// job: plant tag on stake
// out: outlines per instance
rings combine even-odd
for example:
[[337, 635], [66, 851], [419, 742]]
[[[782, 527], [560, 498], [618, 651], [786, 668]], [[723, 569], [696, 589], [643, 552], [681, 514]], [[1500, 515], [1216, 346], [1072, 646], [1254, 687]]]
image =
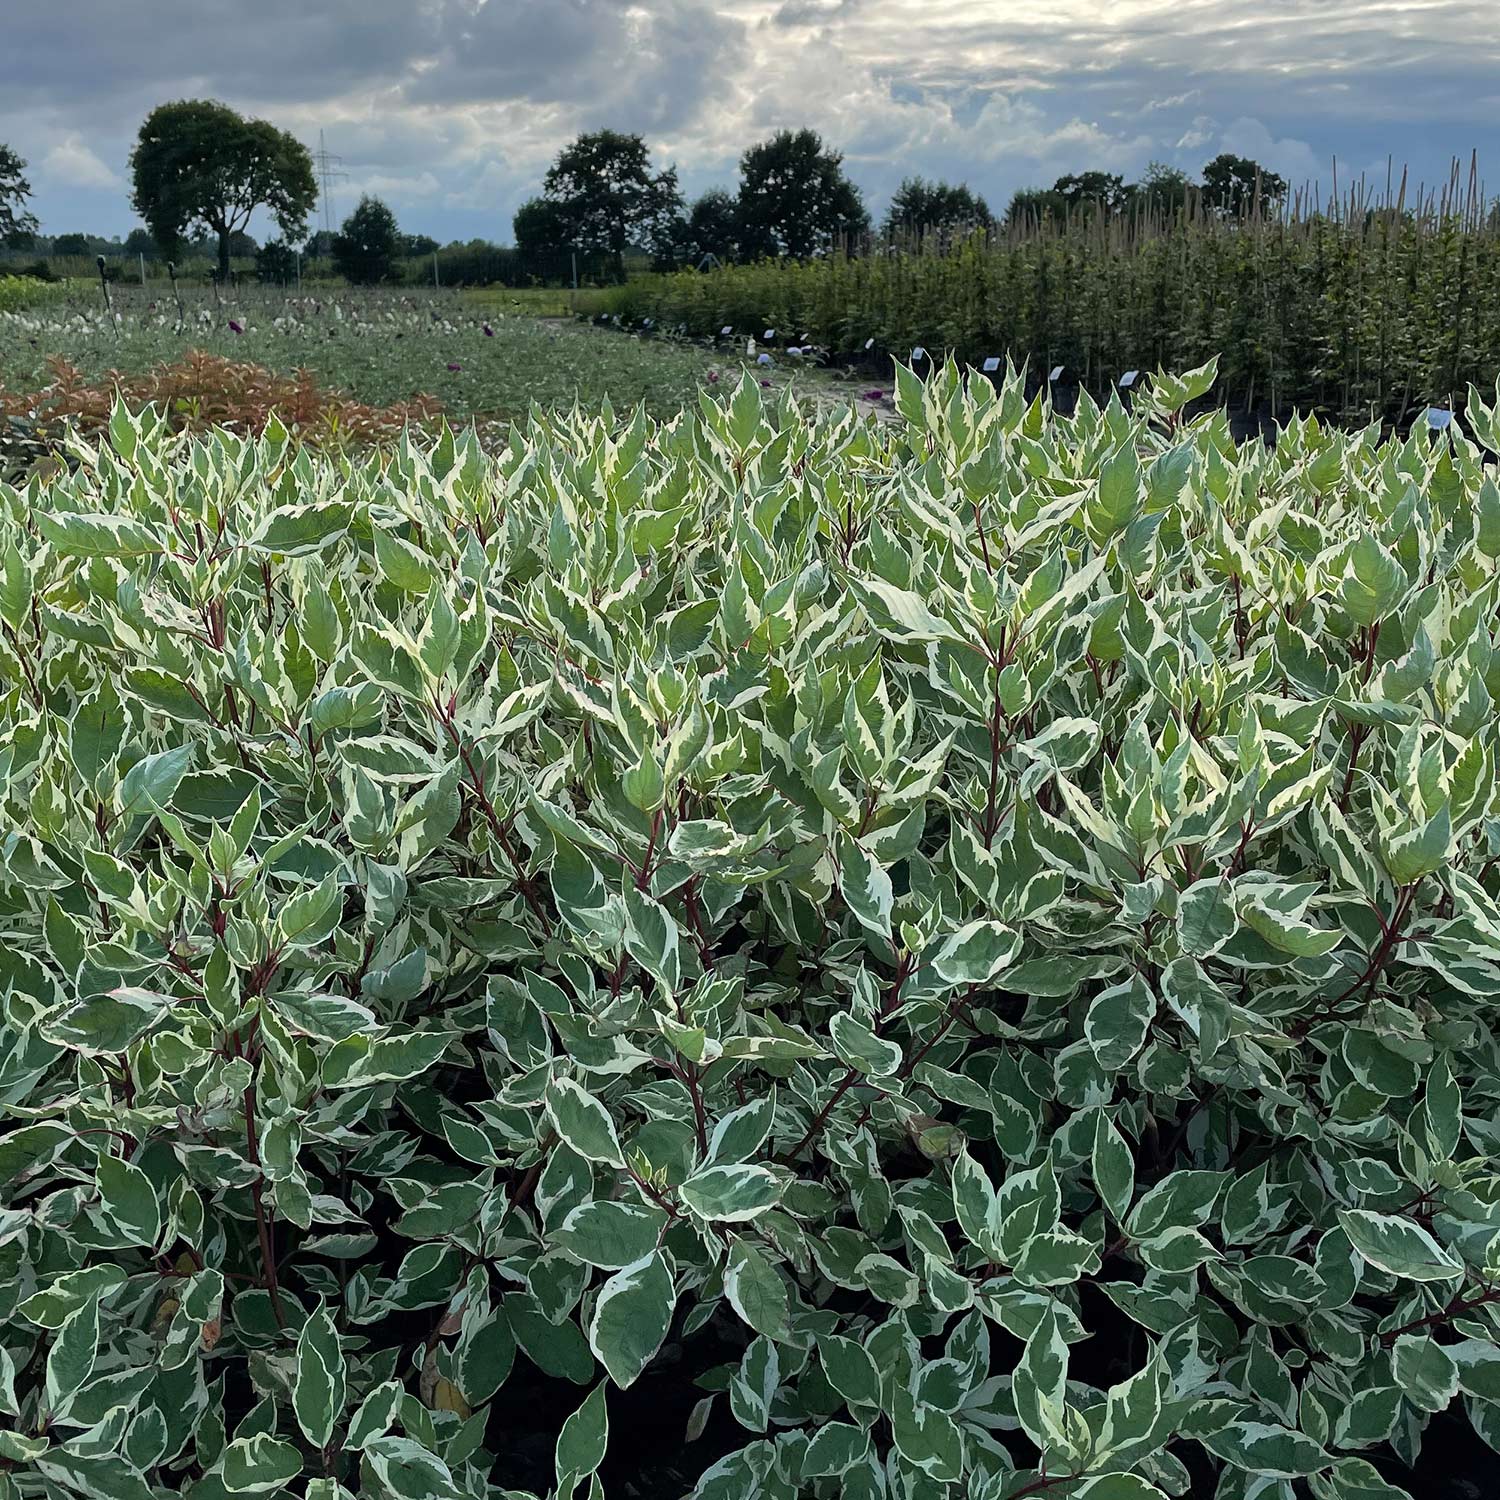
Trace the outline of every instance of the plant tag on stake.
[[875, 341], [874, 337], [870, 337], [865, 341], [864, 348], [867, 352], [874, 347]]
[[721, 336], [729, 336], [732, 332], [732, 325], [724, 325], [721, 329]]
[[776, 331], [774, 327], [765, 329], [763, 336], [764, 340], [768, 341], [773, 340], [776, 336]]
[[1428, 407], [1426, 414], [1427, 422], [1430, 429], [1434, 431], [1446, 430], [1451, 424], [1454, 415], [1450, 409], [1436, 407]]
[[919, 361], [927, 359], [927, 352], [923, 346], [917, 346], [912, 349], [910, 359], [910, 363], [914, 365]]
[[1049, 383], [1054, 383], [1060, 379], [1066, 367], [1062, 364], [1058, 364], [1052, 368], [1049, 374]]
[[982, 371], [985, 373], [991, 373], [999, 369], [1000, 361], [998, 356], [990, 356], [985, 358], [982, 364]]
[[1139, 370], [1130, 370], [1122, 375], [1119, 381], [1119, 387], [1122, 389], [1130, 389], [1137, 381], [1139, 374]]

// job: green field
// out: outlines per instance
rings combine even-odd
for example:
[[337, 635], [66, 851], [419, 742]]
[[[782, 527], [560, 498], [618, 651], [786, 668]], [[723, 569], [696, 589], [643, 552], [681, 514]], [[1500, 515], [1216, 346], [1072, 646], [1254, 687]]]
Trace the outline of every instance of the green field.
[[61, 356], [92, 380], [114, 371], [137, 373], [198, 350], [286, 373], [306, 368], [322, 384], [379, 407], [430, 394], [455, 418], [511, 419], [524, 413], [530, 404], [599, 406], [606, 396], [618, 409], [643, 404], [655, 414], [667, 415], [711, 385], [708, 372], [723, 369], [724, 359], [712, 349], [612, 334], [540, 314], [565, 312], [566, 292], [516, 296], [509, 292], [352, 292], [296, 298], [257, 289], [215, 306], [212, 296], [184, 294], [186, 320], [181, 326], [171, 295], [113, 290], [114, 324], [105, 317], [98, 291], [77, 293], [67, 303], [0, 314], [0, 387], [12, 393], [39, 390], [51, 380], [50, 361]]

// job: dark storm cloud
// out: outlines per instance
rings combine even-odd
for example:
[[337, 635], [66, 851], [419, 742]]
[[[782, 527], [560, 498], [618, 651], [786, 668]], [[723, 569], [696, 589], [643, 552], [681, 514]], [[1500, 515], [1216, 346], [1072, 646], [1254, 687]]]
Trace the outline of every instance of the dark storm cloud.
[[481, 103], [504, 97], [574, 107], [591, 122], [628, 120], [628, 128], [650, 131], [675, 128], [694, 117], [705, 99], [723, 87], [731, 70], [744, 56], [743, 27], [702, 0], [656, 0], [645, 6], [626, 0], [489, 0], [482, 4], [450, 4], [442, 7], [437, 27], [440, 40], [432, 64], [403, 91], [412, 102], [434, 105]]
[[121, 98], [158, 100], [195, 94], [256, 99], [268, 105], [384, 88], [409, 76], [436, 41], [432, 7], [377, 0], [162, 0], [71, 0], [64, 21], [43, 6], [16, 7], [0, 27], [0, 99], [7, 114], [33, 108], [111, 124]]
[[42, 7], [10, 5], [0, 29], [0, 135], [29, 159], [37, 210], [47, 228], [128, 229], [127, 153], [141, 119], [156, 102], [210, 96], [271, 119], [315, 145], [321, 128], [346, 162], [336, 210], [365, 189], [387, 196], [405, 224], [444, 236], [508, 237], [511, 212], [536, 186], [555, 150], [579, 130], [607, 126], [646, 133], [659, 161], [676, 160], [689, 191], [732, 180], [745, 145], [776, 128], [812, 125], [839, 149], [876, 206], [908, 172], [968, 180], [999, 208], [1015, 188], [1089, 165], [1134, 174], [1155, 158], [1195, 170], [1220, 149], [1245, 152], [1297, 180], [1366, 171], [1381, 175], [1388, 154], [1431, 181], [1473, 147], [1500, 175], [1500, 41], [1490, 0], [1182, 0], [751, 0], [169, 0], [73, 0], [61, 22]]

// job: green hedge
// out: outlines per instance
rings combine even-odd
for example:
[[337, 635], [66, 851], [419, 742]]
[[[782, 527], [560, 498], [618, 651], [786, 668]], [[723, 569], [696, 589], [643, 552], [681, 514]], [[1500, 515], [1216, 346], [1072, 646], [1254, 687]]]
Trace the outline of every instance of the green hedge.
[[888, 245], [803, 263], [768, 262], [639, 279], [611, 293], [611, 312], [708, 337], [728, 325], [741, 338], [775, 328], [778, 344], [812, 343], [842, 359], [892, 355], [905, 362], [916, 346], [978, 366], [987, 356], [1030, 362], [1034, 379], [1061, 365], [1065, 384], [1081, 383], [1101, 398], [1126, 370], [1193, 365], [1219, 355], [1222, 399], [1280, 413], [1313, 407], [1344, 419], [1388, 418], [1404, 428], [1415, 408], [1460, 397], [1469, 382], [1491, 385], [1500, 373], [1500, 215], [1356, 210], [1346, 204], [1341, 218], [1317, 216], [1223, 222], [1212, 218], [1099, 222], [1089, 216], [936, 242], [917, 251]]
[[69, 299], [76, 289], [66, 282], [47, 282], [33, 276], [0, 274], [0, 312], [14, 312], [57, 305]]
[[[1388, 442], [1295, 423], [1274, 450], [1234, 447], [1222, 416], [1178, 419], [1212, 368], [1066, 419], [952, 370], [899, 382], [900, 427], [769, 404], [756, 382], [673, 421], [538, 415], [493, 457], [465, 438], [342, 462], [289, 450], [283, 433], [190, 440], [117, 411], [106, 448], [75, 447], [73, 471], [0, 494], [0, 1412], [0, 1495], [118, 1500], [636, 1494], [732, 1498], [1373, 1500], [1398, 1494], [1428, 1445], [1500, 1444], [1500, 911], [1495, 774], [1500, 493], [1461, 431]], [[1470, 420], [1493, 442], [1493, 411], [1475, 397]]]

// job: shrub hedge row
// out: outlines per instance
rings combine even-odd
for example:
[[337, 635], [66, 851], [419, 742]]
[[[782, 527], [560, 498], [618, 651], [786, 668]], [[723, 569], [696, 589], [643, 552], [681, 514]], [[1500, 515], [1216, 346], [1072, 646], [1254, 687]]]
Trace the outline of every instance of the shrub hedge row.
[[1500, 216], [1440, 207], [1367, 209], [1351, 202], [1337, 215], [1106, 220], [1087, 215], [933, 243], [916, 251], [893, 246], [799, 263], [762, 263], [638, 278], [608, 294], [611, 312], [697, 335], [717, 335], [723, 326], [758, 338], [769, 325], [787, 343], [811, 342], [843, 358], [895, 354], [904, 361], [916, 345], [976, 365], [990, 356], [1030, 361], [1034, 377], [1062, 364], [1067, 385], [1078, 381], [1100, 397], [1129, 369], [1181, 368], [1219, 355], [1223, 399], [1280, 414], [1311, 407], [1344, 420], [1389, 419], [1404, 427], [1414, 407], [1460, 400], [1470, 381], [1488, 387], [1500, 372]]
[[292, 451], [285, 435], [185, 437], [122, 409], [66, 475], [0, 491], [0, 1495], [114, 1500], [648, 1494], [733, 1498], [1380, 1500], [1462, 1442], [1500, 1444], [1500, 844], [1495, 778], [1500, 492], [1459, 430], [1392, 441], [1295, 422], [1274, 451], [1233, 445], [1222, 415], [1178, 418], [1211, 369], [1066, 418], [952, 369], [898, 380], [899, 427], [771, 404], [755, 382], [672, 421], [539, 414], [494, 456], [461, 437], [351, 460]]

